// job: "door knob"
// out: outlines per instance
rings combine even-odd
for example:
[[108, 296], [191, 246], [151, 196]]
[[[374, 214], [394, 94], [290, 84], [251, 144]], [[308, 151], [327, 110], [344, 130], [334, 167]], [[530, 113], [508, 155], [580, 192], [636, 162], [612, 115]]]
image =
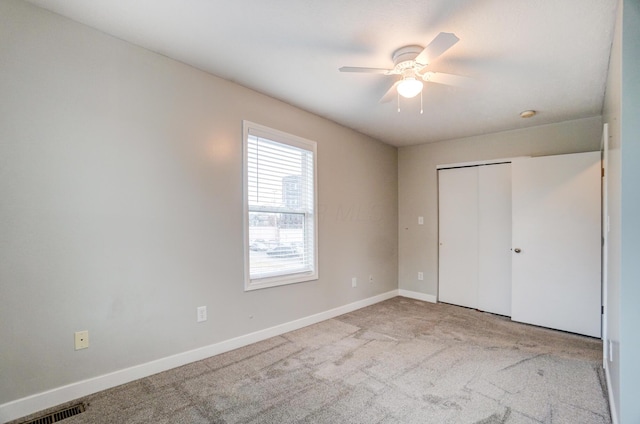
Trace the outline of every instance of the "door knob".
[[521, 249], [519, 248], [515, 248], [514, 251], [516, 253], [520, 253], [521, 251]]

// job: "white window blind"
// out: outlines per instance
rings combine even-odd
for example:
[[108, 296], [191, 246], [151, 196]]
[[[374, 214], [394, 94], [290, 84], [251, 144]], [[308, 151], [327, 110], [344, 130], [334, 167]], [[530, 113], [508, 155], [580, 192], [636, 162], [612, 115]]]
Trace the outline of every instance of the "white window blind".
[[245, 238], [248, 277], [245, 282], [245, 289], [253, 289], [317, 279], [316, 258], [315, 165], [315, 143], [304, 139], [254, 124], [245, 121], [245, 207], [246, 211]]

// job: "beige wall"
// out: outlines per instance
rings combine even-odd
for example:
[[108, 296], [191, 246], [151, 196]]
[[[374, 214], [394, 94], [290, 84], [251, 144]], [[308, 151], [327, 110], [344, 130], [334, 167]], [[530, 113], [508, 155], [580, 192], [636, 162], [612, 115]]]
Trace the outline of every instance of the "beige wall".
[[[523, 156], [539, 156], [599, 150], [602, 127], [601, 117], [589, 118], [513, 131], [478, 136], [436, 143], [400, 148], [398, 156], [399, 174], [399, 288], [432, 296], [437, 296], [437, 254], [438, 250], [437, 189], [437, 165]], [[417, 272], [424, 272], [424, 281], [417, 280]], [[424, 216], [424, 225], [418, 225], [418, 216]]]
[[[0, 258], [0, 404], [71, 383], [233, 338], [397, 289], [397, 149], [309, 113], [16, 0], [2, 0], [0, 8]], [[243, 118], [318, 142], [319, 240], [319, 281], [248, 292], [243, 292], [242, 127]], [[90, 330], [90, 349], [74, 352], [73, 332]], [[196, 324], [196, 306], [208, 305], [208, 322]], [[351, 277], [359, 277], [358, 288], [351, 288]]]

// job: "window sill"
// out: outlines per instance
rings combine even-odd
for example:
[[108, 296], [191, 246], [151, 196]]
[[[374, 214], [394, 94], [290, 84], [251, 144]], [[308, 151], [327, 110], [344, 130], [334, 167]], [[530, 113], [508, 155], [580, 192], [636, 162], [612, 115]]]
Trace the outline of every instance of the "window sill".
[[269, 277], [245, 281], [245, 291], [250, 291], [273, 287], [288, 285], [318, 280], [318, 274], [309, 272], [280, 276]]

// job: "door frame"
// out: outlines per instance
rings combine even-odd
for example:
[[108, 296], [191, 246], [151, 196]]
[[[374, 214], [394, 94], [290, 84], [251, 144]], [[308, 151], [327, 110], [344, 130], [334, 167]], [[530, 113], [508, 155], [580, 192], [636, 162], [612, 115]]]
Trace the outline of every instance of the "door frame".
[[608, 171], [609, 149], [609, 136], [608, 123], [604, 123], [603, 127], [601, 153], [602, 153], [602, 181], [602, 224], [601, 228], [602, 236], [602, 262], [601, 273], [602, 295], [602, 313], [601, 320], [602, 330], [601, 330], [603, 345], [603, 364], [606, 368], [609, 357], [608, 322], [608, 255], [609, 224], [608, 191]]
[[454, 163], [446, 164], [436, 165], [436, 171], [442, 169], [457, 168], [477, 166], [486, 165], [492, 165], [506, 163], [510, 163], [516, 160], [521, 159], [526, 159], [532, 156], [516, 156], [518, 157], [499, 158], [495, 159], [475, 161]]

